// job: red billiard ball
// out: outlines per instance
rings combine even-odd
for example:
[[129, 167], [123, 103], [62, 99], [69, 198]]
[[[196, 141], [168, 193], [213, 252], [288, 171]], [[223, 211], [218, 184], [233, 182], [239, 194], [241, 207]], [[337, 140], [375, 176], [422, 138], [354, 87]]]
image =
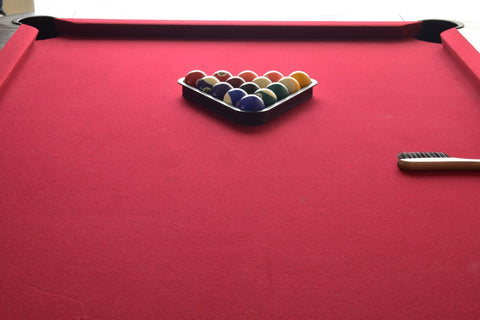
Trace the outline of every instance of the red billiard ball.
[[200, 70], [195, 70], [191, 71], [186, 75], [184, 79], [184, 83], [191, 86], [196, 87], [199, 80], [207, 76], [208, 75], [204, 72]]
[[246, 70], [239, 73], [238, 76], [244, 79], [246, 83], [247, 82], [251, 82], [256, 78], [259, 76], [254, 72], [250, 70]]
[[224, 82], [233, 75], [229, 72], [225, 70], [219, 70], [212, 75], [217, 78], [219, 81]]

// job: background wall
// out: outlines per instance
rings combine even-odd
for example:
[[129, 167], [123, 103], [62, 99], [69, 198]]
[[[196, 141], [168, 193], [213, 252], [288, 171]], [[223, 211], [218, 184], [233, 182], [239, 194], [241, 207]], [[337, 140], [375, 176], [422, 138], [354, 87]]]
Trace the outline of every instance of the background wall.
[[460, 31], [480, 51], [480, 14], [478, 8], [478, 0], [348, 0], [297, 0], [293, 1], [265, 0], [244, 0], [240, 2], [221, 0], [210, 0], [206, 2], [197, 0], [21, 0], [4, 0], [4, 9], [9, 14], [34, 11], [39, 15], [47, 15], [63, 18], [98, 18], [178, 20], [307, 20], [318, 21], [339, 20], [396, 21], [411, 21], [427, 19], [443, 19], [459, 21], [465, 23], [465, 28]]
[[22, 13], [27, 12], [33, 12], [34, 10], [34, 0], [4, 0], [3, 7], [4, 11], [8, 14]]

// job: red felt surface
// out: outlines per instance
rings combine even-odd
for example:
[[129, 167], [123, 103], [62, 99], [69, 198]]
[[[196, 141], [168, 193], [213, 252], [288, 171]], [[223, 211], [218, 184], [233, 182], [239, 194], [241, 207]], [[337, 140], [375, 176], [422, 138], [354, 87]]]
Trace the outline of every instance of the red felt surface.
[[[463, 157], [480, 157], [480, 96], [477, 88], [443, 46], [414, 40], [242, 41], [121, 40], [60, 37], [36, 42], [0, 95], [0, 282], [0, 319], [478, 319], [480, 312], [480, 260], [479, 173], [403, 173], [396, 168], [395, 157], [400, 151], [441, 151]], [[205, 112], [183, 98], [177, 80], [194, 68], [210, 73], [223, 68], [235, 74], [247, 68], [261, 74], [273, 68], [285, 74], [298, 69], [308, 72], [318, 82], [311, 100], [263, 126], [242, 127]]]

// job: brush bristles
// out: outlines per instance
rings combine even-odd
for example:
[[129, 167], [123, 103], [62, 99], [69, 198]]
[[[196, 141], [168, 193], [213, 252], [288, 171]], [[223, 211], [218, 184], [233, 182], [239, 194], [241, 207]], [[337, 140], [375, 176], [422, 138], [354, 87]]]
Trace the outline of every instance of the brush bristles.
[[398, 159], [407, 159], [426, 158], [445, 158], [450, 157], [446, 154], [441, 152], [403, 152], [399, 154], [397, 154]]

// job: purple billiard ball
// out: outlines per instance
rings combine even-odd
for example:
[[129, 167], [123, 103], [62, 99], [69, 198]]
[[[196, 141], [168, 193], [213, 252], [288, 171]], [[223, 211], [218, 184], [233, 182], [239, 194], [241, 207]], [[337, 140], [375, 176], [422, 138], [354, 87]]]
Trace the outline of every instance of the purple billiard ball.
[[226, 82], [221, 82], [216, 84], [212, 87], [212, 88], [210, 93], [213, 97], [218, 99], [223, 100], [223, 99], [225, 95], [229, 90], [233, 89], [233, 86]]

